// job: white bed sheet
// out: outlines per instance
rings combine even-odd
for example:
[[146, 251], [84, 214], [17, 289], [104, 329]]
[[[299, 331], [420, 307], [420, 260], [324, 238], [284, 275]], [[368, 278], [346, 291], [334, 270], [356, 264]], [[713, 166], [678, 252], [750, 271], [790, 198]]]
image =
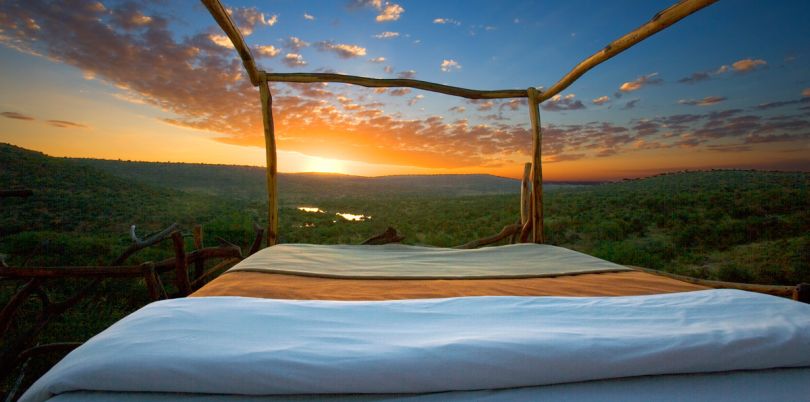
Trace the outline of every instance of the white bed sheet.
[[153, 303], [125, 318], [68, 355], [26, 392], [21, 401], [44, 401], [56, 395], [74, 391], [167, 392], [244, 395], [360, 393], [419, 393], [523, 387], [648, 375], [770, 369], [780, 367], [810, 367], [810, 305], [770, 296], [734, 290], [712, 290], [648, 296], [588, 298], [558, 297], [480, 297], [372, 302], [301, 301], [224, 297], [178, 299]]
[[464, 402], [468, 401], [489, 402], [523, 401], [588, 402], [651, 402], [701, 401], [724, 402], [770, 401], [797, 401], [810, 399], [810, 368], [798, 368], [699, 374], [649, 376], [532, 387], [493, 390], [444, 392], [424, 394], [320, 395], [247, 396], [161, 393], [80, 392], [65, 393], [52, 398], [47, 402], [225, 402], [277, 402], [284, 401], [307, 402], [325, 401], [334, 402]]

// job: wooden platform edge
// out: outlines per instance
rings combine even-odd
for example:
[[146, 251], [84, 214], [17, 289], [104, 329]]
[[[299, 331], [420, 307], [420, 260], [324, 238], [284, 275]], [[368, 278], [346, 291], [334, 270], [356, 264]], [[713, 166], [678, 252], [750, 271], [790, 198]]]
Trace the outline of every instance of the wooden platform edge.
[[810, 303], [808, 296], [810, 285], [802, 283], [795, 286], [753, 284], [721, 281], [701, 279], [648, 268], [626, 265], [629, 268], [690, 283], [718, 289], [735, 289], [755, 292], [793, 299], [801, 302]]

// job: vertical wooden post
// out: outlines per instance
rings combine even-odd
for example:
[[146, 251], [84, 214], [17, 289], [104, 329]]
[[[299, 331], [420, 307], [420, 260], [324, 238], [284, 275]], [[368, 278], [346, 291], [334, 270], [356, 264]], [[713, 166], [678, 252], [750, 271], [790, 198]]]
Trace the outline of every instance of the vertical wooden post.
[[189, 282], [187, 260], [185, 250], [185, 246], [183, 237], [180, 231], [174, 231], [171, 236], [173, 243], [175, 254], [175, 282], [181, 296], [187, 296], [191, 293], [190, 280]]
[[142, 271], [144, 275], [145, 283], [151, 300], [155, 301], [160, 300], [161, 295], [155, 269], [154, 263], [148, 262], [141, 265]]
[[[203, 248], [203, 236], [202, 225], [196, 224], [193, 228], [193, 234], [195, 249], [199, 250]], [[204, 259], [199, 259], [195, 261], [194, 280], [202, 276], [204, 272], [204, 266], [205, 262]]]
[[531, 187], [530, 182], [532, 163], [527, 162], [524, 166], [524, 171], [521, 186], [521, 195], [520, 218], [521, 225], [525, 225], [530, 219], [531, 205]]
[[266, 181], [268, 197], [267, 246], [272, 246], [278, 243], [278, 205], [277, 182], [277, 159], [273, 117], [272, 112], [272, 98], [266, 76], [263, 71], [261, 74], [262, 79], [259, 86], [261, 99], [266, 151]]
[[531, 209], [532, 233], [532, 242], [541, 244], [544, 243], [543, 222], [542, 169], [541, 161], [542, 151], [542, 137], [539, 110], [539, 92], [533, 87], [527, 88], [528, 97], [528, 101], [532, 130], [532, 146], [533, 150], [532, 165], [532, 175], [531, 179], [532, 185]]

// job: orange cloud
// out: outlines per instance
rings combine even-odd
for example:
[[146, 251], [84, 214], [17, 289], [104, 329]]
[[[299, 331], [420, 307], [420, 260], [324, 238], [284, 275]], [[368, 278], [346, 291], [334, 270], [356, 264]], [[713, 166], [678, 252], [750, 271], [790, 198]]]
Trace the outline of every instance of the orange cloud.
[[710, 106], [718, 104], [726, 100], [726, 97], [714, 96], [709, 96], [702, 99], [696, 99], [698, 100], [690, 99], [682, 99], [678, 101], [679, 104], [697, 106]]
[[15, 112], [6, 111], [1, 113], [0, 114], [4, 117], [12, 119], [22, 120], [27, 121], [31, 121], [35, 120], [35, 118], [21, 113]]
[[629, 92], [638, 90], [647, 85], [659, 84], [664, 81], [657, 77], [658, 73], [652, 73], [644, 76], [640, 76], [636, 79], [632, 81], [623, 83], [620, 87], [619, 90], [623, 92]]
[[766, 61], [759, 59], [752, 59], [743, 59], [735, 62], [731, 65], [734, 71], [742, 73], [745, 73], [756, 70], [759, 67], [767, 65]]
[[592, 103], [597, 105], [601, 105], [606, 103], [610, 101], [610, 98], [607, 96], [602, 96], [592, 100]]
[[316, 48], [321, 51], [330, 51], [345, 59], [364, 56], [366, 55], [366, 48], [357, 45], [343, 44], [339, 44], [329, 41], [323, 41], [315, 43]]

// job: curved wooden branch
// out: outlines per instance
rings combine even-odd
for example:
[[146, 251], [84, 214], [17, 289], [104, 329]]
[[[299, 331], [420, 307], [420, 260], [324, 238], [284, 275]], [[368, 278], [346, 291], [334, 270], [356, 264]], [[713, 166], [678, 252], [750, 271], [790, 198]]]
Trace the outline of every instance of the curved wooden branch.
[[201, 0], [215, 20], [231, 41], [242, 60], [245, 69], [253, 86], [258, 86], [261, 81], [259, 72], [256, 66], [255, 61], [249, 48], [246, 44], [239, 30], [231, 19], [228, 13], [219, 0]]
[[520, 233], [519, 242], [521, 243], [525, 243], [529, 241], [529, 237], [532, 232], [532, 220], [528, 220], [523, 226]]
[[197, 290], [205, 284], [207, 279], [214, 274], [230, 265], [241, 261], [241, 258], [229, 258], [222, 261], [216, 265], [210, 268], [198, 278], [191, 283], [191, 287], [193, 290]]
[[405, 237], [398, 234], [396, 230], [392, 227], [388, 227], [385, 231], [380, 234], [371, 237], [362, 242], [361, 245], [380, 245], [392, 243], [398, 243], [402, 241]]
[[718, 1], [716, 0], [683, 0], [656, 14], [650, 21], [633, 31], [610, 43], [604, 48], [581, 62], [539, 97], [540, 102], [544, 101], [563, 91], [585, 73], [594, 67], [609, 59], [645, 39], [699, 10]]
[[308, 83], [331, 82], [353, 84], [368, 87], [407, 87], [462, 97], [471, 99], [528, 98], [527, 91], [523, 89], [485, 90], [476, 90], [411, 79], [381, 79], [329, 73], [263, 73], [268, 81], [279, 82]]
[[486, 245], [495, 243], [501, 240], [510, 236], [521, 229], [521, 224], [512, 224], [504, 227], [499, 233], [492, 236], [487, 237], [479, 239], [469, 242], [465, 244], [454, 247], [454, 248], [459, 249], [472, 249], [480, 247]]
[[253, 254], [257, 252], [261, 249], [261, 244], [264, 234], [264, 230], [258, 223], [254, 222], [254, 229], [255, 235], [254, 240], [248, 252], [248, 256]]
[[111, 263], [111, 265], [120, 265], [129, 257], [138, 251], [158, 243], [168, 238], [179, 226], [177, 223], [173, 223], [172, 225], [148, 238], [144, 240], [139, 239], [136, 234], [136, 226], [132, 225], [130, 229], [130, 236], [134, 242]]
[[40, 279], [36, 278], [33, 278], [26, 283], [6, 304], [0, 312], [0, 338], [4, 335], [8, 328], [14, 315], [17, 310], [29, 296], [39, 288]]

